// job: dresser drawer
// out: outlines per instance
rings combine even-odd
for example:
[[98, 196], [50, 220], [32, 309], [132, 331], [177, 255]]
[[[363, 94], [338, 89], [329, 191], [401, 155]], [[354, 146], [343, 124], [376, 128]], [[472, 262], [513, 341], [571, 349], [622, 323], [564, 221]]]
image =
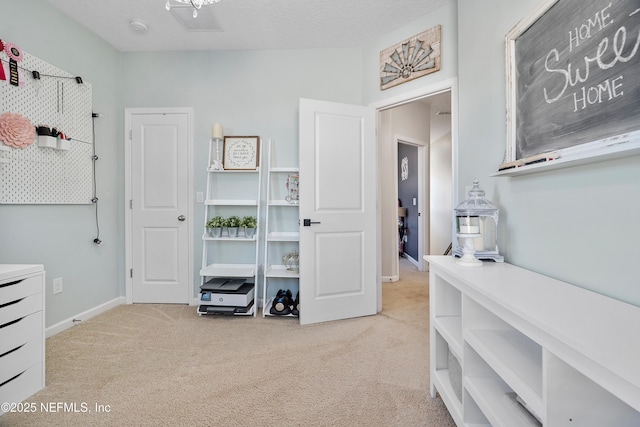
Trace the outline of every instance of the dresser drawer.
[[39, 311], [42, 311], [43, 307], [43, 294], [34, 294], [5, 304], [4, 306], [0, 306], [0, 326], [1, 326]]
[[20, 346], [1, 355], [0, 356], [0, 366], [3, 366], [0, 370], [0, 384], [4, 383], [20, 373], [42, 362], [43, 348], [43, 344], [42, 340], [34, 340]]
[[[44, 376], [42, 363], [39, 363], [16, 376], [9, 381], [0, 386], [0, 403], [6, 402], [11, 403], [18, 403], [33, 395], [44, 387]], [[0, 409], [0, 415], [4, 412]]]
[[37, 341], [42, 342], [44, 338], [43, 335], [43, 313], [40, 311], [19, 319], [13, 323], [7, 324], [0, 328], [0, 354], [3, 354], [31, 341]]
[[38, 275], [24, 279], [12, 281], [0, 284], [0, 306], [35, 294], [42, 294], [43, 290], [43, 275]]

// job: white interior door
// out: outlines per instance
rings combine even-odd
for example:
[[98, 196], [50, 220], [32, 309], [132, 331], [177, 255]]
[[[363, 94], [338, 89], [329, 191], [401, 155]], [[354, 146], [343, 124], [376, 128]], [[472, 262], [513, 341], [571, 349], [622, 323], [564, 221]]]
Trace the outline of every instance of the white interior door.
[[173, 114], [132, 114], [131, 119], [131, 206], [132, 298], [133, 303], [189, 303], [189, 276], [189, 234], [191, 230], [191, 219], [189, 215], [189, 155], [189, 119], [187, 114], [177, 113]]
[[377, 310], [377, 221], [376, 198], [377, 191], [376, 166], [375, 114], [373, 108], [301, 99], [299, 115], [300, 149], [300, 324], [306, 324], [375, 314]]

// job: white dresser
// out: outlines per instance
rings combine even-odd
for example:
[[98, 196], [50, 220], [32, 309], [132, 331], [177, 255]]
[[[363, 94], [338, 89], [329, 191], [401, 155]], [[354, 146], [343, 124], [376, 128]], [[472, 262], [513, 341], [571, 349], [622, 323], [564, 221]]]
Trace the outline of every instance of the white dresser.
[[432, 397], [439, 393], [458, 426], [499, 426], [636, 427], [640, 425], [640, 308], [506, 263], [485, 262], [482, 267], [474, 268], [458, 266], [453, 257], [427, 256], [426, 260], [430, 263], [430, 373]]
[[[42, 265], [26, 265], [0, 264], [0, 403], [17, 404], [43, 388], [45, 384], [44, 286], [45, 280], [45, 272]], [[0, 416], [7, 408], [3, 405]]]

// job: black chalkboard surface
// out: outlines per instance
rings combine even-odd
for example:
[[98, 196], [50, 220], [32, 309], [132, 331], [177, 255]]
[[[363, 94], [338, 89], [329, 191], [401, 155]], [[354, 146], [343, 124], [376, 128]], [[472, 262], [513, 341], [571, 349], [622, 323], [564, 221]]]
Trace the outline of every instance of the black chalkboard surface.
[[562, 149], [640, 130], [640, 0], [558, 0], [525, 29], [512, 38], [511, 57], [508, 66], [512, 100], [508, 101], [512, 142], [515, 151], [509, 160], [521, 159], [541, 153]]

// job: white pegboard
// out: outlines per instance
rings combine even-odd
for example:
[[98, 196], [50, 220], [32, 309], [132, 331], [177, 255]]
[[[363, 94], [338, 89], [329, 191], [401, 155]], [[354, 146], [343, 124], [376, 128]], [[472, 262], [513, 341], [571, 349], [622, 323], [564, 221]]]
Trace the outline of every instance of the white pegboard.
[[[93, 180], [92, 90], [91, 85], [85, 81], [81, 84], [76, 83], [75, 76], [23, 51], [24, 59], [19, 62], [21, 86], [17, 87], [9, 84], [8, 56], [2, 51], [0, 55], [7, 79], [0, 82], [2, 112], [18, 113], [28, 118], [34, 126], [43, 125], [53, 127], [72, 138], [69, 151], [39, 147], [36, 141], [25, 149], [7, 147], [0, 143], [0, 182], [1, 186], [0, 203], [9, 204], [90, 204], [93, 196]], [[32, 79], [31, 70], [40, 72], [40, 80]]]

